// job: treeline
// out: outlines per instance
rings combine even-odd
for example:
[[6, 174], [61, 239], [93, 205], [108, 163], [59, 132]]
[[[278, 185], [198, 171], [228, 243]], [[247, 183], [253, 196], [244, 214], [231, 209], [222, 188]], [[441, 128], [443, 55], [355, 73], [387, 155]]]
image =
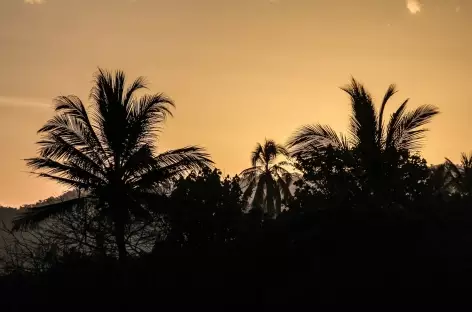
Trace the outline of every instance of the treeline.
[[[257, 145], [250, 156], [251, 166], [235, 177], [222, 177], [203, 148], [193, 146], [156, 154], [155, 134], [174, 104], [162, 94], [137, 97], [135, 92], [147, 86], [141, 77], [126, 88], [124, 74], [99, 70], [91, 94], [92, 103], [87, 109], [76, 96], [57, 98], [56, 114], [40, 131], [43, 135], [38, 156], [27, 161], [39, 176], [59, 182], [77, 190], [73, 198], [25, 208], [7, 233], [11, 238], [4, 261], [3, 287], [41, 303], [40, 294], [52, 293], [68, 298], [106, 301], [103, 289], [114, 294], [110, 304], [178, 303], [185, 299], [194, 304], [198, 302], [300, 302], [330, 289], [361, 288], [430, 288], [467, 287], [472, 274], [472, 214], [470, 208], [472, 192], [472, 157], [463, 153], [460, 165], [447, 160], [441, 165], [429, 166], [419, 151], [427, 130], [425, 126], [440, 112], [436, 107], [426, 104], [408, 112], [406, 99], [388, 119], [384, 115], [384, 109], [398, 90], [390, 85], [377, 110], [369, 92], [356, 79], [342, 89], [347, 93], [352, 108], [348, 135], [338, 134], [330, 127], [322, 124], [306, 125], [297, 130], [285, 145], [269, 140]], [[154, 294], [152, 299], [143, 299], [138, 295], [151, 290]]]

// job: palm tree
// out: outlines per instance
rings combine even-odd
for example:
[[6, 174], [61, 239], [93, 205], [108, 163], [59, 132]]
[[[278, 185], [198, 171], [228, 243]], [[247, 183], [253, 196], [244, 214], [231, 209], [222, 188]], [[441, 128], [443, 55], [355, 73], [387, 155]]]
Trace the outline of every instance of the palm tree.
[[445, 167], [449, 176], [447, 187], [453, 192], [457, 192], [461, 195], [467, 197], [472, 196], [472, 152], [468, 154], [464, 153], [461, 154], [461, 160], [460, 165], [454, 164], [450, 159], [446, 158]]
[[384, 120], [384, 110], [390, 99], [397, 93], [397, 87], [393, 84], [389, 86], [384, 96], [378, 113], [375, 107], [372, 97], [362, 84], [352, 78], [350, 85], [340, 88], [349, 95], [351, 102], [351, 110], [349, 136], [339, 135], [329, 126], [320, 124], [306, 125], [297, 130], [287, 143], [293, 157], [300, 158], [309, 158], [313, 156], [313, 151], [330, 146], [336, 149], [356, 152], [370, 182], [373, 187], [386, 187], [386, 176], [393, 169], [400, 158], [420, 148], [422, 141], [427, 130], [423, 126], [430, 122], [439, 112], [436, 107], [429, 105], [423, 105], [408, 113], [406, 110], [409, 99], [405, 100], [390, 117], [386, 126]]
[[409, 99], [405, 100], [391, 116], [389, 121], [385, 128], [383, 117], [385, 108], [388, 102], [397, 91], [395, 84], [390, 85], [385, 94], [378, 113], [377, 113], [371, 96], [361, 83], [352, 78], [351, 84], [340, 89], [349, 94], [351, 101], [350, 132], [350, 138], [343, 135], [338, 135], [330, 126], [318, 124], [312, 125], [306, 125], [297, 130], [293, 136], [289, 139], [288, 146], [291, 150], [293, 156], [308, 156], [313, 148], [325, 147], [330, 145], [336, 148], [345, 149], [357, 148], [366, 154], [379, 153], [392, 149], [409, 151], [418, 149], [427, 129], [421, 128], [431, 121], [432, 117], [439, 113], [438, 109], [431, 105], [423, 105], [412, 111], [405, 112]]
[[275, 143], [273, 140], [266, 140], [262, 146], [259, 142], [252, 153], [251, 160], [252, 167], [241, 172], [241, 179], [245, 189], [243, 197], [246, 201], [253, 195], [252, 204], [252, 209], [259, 209], [271, 216], [275, 217], [276, 215], [280, 214], [282, 203], [291, 197], [291, 193], [289, 188], [292, 181], [293, 174], [283, 167], [289, 165], [287, 161], [283, 161], [275, 163], [278, 156], [288, 157], [289, 154], [285, 147]]
[[28, 209], [13, 222], [16, 230], [32, 227], [44, 220], [73, 210], [85, 207], [85, 203], [93, 203], [96, 211], [103, 219], [111, 222], [120, 260], [126, 259], [125, 228], [132, 218], [151, 218], [151, 207], [149, 203], [158, 197], [156, 189], [170, 179], [192, 171], [212, 166], [213, 163], [203, 148], [191, 146], [156, 154], [156, 134], [160, 131], [167, 116], [171, 115], [170, 108], [174, 106], [173, 102], [162, 94], [137, 96], [137, 92], [146, 88], [146, 81], [141, 76], [125, 89], [125, 75], [121, 70], [114, 73], [99, 69], [95, 76], [94, 85], [90, 93], [91, 104], [87, 109], [77, 96], [59, 96], [55, 101], [56, 115], [51, 119], [37, 132], [43, 135], [39, 143], [39, 156], [25, 160], [28, 166], [33, 169], [34, 174], [82, 191], [86, 196], [75, 199]]

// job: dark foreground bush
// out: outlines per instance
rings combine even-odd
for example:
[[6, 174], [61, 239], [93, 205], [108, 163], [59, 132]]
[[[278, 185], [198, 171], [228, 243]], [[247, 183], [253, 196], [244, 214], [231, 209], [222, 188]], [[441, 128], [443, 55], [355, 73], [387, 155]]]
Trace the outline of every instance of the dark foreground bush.
[[466, 213], [462, 210], [456, 217], [452, 211], [447, 218], [409, 214], [353, 213], [327, 212], [284, 214], [277, 220], [266, 224], [262, 230], [228, 243], [203, 247], [182, 246], [166, 243], [157, 246], [152, 254], [131, 258], [123, 265], [112, 259], [94, 259], [71, 255], [63, 259], [47, 272], [39, 274], [23, 274], [15, 273], [2, 277], [0, 285], [4, 303], [19, 309], [27, 305], [70, 308], [84, 305], [101, 310], [104, 303], [109, 311], [117, 306], [139, 307], [148, 306], [152, 308], [187, 305], [194, 306], [204, 304], [297, 304], [350, 303], [341, 299], [346, 295], [357, 300], [366, 299], [371, 303], [388, 303], [387, 299], [402, 290], [413, 299], [419, 300], [428, 296], [428, 300], [447, 299], [460, 293], [460, 288], [468, 288], [472, 280], [472, 237]]

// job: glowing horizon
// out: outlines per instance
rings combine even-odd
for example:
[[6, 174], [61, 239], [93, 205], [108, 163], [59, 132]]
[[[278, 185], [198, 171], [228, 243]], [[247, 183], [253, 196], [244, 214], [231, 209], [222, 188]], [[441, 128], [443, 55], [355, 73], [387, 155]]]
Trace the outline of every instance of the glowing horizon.
[[161, 136], [160, 151], [192, 144], [205, 146], [219, 168], [226, 174], [234, 174], [249, 166], [250, 153], [256, 143], [268, 138], [283, 143], [301, 125], [319, 122], [330, 125], [338, 132], [345, 132], [348, 124], [349, 100], [339, 87], [348, 83], [351, 75], [365, 84], [378, 103], [390, 83], [396, 83], [399, 89], [386, 113], [386, 118], [405, 98], [411, 98], [410, 109], [422, 104], [432, 104], [440, 107], [441, 113], [430, 126], [422, 153], [429, 163], [440, 163], [446, 157], [455, 160], [470, 149], [468, 134], [472, 100], [468, 91], [468, 73], [472, 66], [472, 43], [467, 31], [472, 25], [472, 3], [458, 0], [390, 1], [358, 0], [318, 1], [300, 0], [241, 0], [237, 1], [207, 0], [155, 0], [57, 0], [37, 1], [12, 0], [0, 2], [0, 63], [0, 142], [3, 148], [0, 166], [0, 203], [13, 206], [33, 202], [60, 193], [58, 185], [28, 175], [23, 159], [36, 155], [37, 131], [52, 114], [52, 99], [59, 95], [76, 94], [87, 104], [93, 74], [99, 66], [110, 70], [123, 69], [130, 80], [140, 76], [148, 77], [150, 93], [164, 92], [176, 102], [175, 117], [168, 120]]

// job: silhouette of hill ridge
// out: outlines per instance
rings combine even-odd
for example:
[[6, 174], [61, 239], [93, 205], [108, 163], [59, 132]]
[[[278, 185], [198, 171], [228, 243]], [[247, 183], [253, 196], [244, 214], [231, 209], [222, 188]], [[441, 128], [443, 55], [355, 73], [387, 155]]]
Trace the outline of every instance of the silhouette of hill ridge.
[[46, 199], [40, 200], [35, 203], [31, 204], [25, 204], [17, 208], [4, 206], [0, 206], [0, 225], [3, 221], [8, 227], [10, 224], [14, 217], [23, 209], [30, 208], [62, 201], [77, 198], [78, 194], [76, 190], [72, 190], [64, 193], [58, 196], [54, 197], [52, 196]]

